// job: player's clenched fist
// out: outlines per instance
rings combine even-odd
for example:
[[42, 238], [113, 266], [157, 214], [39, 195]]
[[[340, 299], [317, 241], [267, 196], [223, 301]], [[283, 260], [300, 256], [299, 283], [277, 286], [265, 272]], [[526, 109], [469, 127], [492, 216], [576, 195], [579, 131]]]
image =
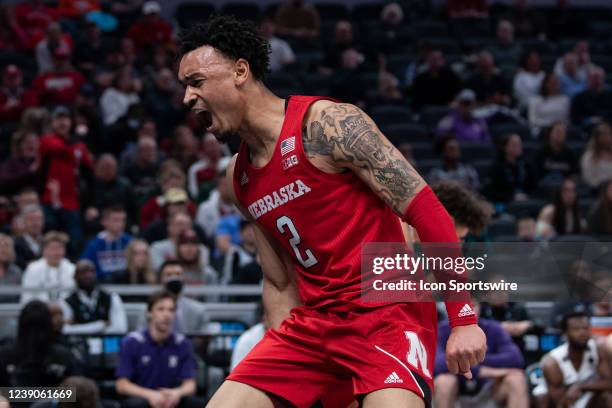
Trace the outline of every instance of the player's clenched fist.
[[479, 364], [484, 360], [487, 347], [486, 337], [481, 328], [477, 324], [463, 326], [458, 326], [452, 329], [451, 333], [447, 342], [446, 351], [446, 360], [449, 371], [454, 374], [463, 374], [467, 379], [471, 379], [472, 375], [470, 369]]

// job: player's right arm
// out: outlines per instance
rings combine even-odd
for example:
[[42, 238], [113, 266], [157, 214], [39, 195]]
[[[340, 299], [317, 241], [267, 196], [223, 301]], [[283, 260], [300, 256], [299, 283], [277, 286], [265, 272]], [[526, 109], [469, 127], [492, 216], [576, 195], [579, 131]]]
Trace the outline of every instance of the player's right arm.
[[263, 273], [263, 285], [262, 298], [264, 309], [265, 322], [269, 328], [278, 329], [283, 321], [288, 317], [291, 309], [301, 304], [295, 280], [295, 271], [289, 254], [277, 243], [263, 231], [257, 223], [253, 221], [251, 216], [248, 212], [238, 201], [234, 191], [233, 178], [236, 156], [234, 156], [228, 166], [226, 174], [229, 183], [232, 199], [237, 207], [246, 218], [252, 221], [255, 233], [255, 242], [260, 263]]
[[542, 363], [542, 369], [548, 391], [549, 396], [555, 407], [563, 407], [565, 403], [565, 394], [566, 390], [563, 381], [563, 375], [556, 361], [549, 357], [546, 357]]

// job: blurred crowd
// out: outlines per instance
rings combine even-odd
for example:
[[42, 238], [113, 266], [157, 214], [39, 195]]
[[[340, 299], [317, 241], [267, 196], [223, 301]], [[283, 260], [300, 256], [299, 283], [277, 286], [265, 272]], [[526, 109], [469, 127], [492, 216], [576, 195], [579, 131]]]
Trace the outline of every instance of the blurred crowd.
[[[136, 0], [30, 0], [0, 7], [0, 285], [22, 285], [22, 294], [0, 294], [0, 302], [25, 304], [19, 320], [16, 346], [0, 352], [0, 367], [15, 367], [15, 360], [39, 362], [20, 371], [0, 371], [0, 383], [55, 385], [69, 376], [86, 372], [69, 358], [61, 339], [70, 334], [125, 334], [129, 329], [123, 302], [117, 294], [100, 289], [99, 284], [161, 284], [166, 289], [149, 299], [147, 323], [123, 339], [116, 388], [127, 406], [194, 406], [196, 363], [187, 357], [194, 346], [183, 334], [197, 332], [209, 324], [203, 303], [183, 295], [185, 285], [260, 284], [262, 274], [257, 262], [252, 225], [242, 219], [231, 202], [225, 171], [238, 140], [222, 145], [203, 128], [202, 120], [182, 106], [183, 88], [177, 80], [177, 32], [215, 12], [253, 20], [270, 44], [270, 72], [265, 82], [277, 95], [319, 94], [354, 103], [371, 115], [383, 132], [430, 183], [454, 181], [481, 197], [493, 216], [488, 226], [469, 232], [467, 241], [516, 241], [567, 240], [590, 237], [601, 240], [612, 235], [612, 85], [606, 74], [612, 69], [612, 8], [577, 8], [567, 0], [558, 0], [553, 7], [536, 7], [524, 0], [490, 6], [486, 1], [450, 1], [439, 9], [426, 0], [409, 0], [348, 6], [343, 2], [314, 5], [301, 0], [290, 0], [264, 8], [255, 3], [215, 5], [195, 2], [180, 5], [172, 19], [163, 17], [163, 2]], [[522, 337], [535, 326], [519, 306], [505, 302], [482, 305], [482, 315], [492, 320], [489, 349], [507, 353], [480, 374], [483, 379], [504, 378], [502, 395], [529, 395], [525, 383]], [[460, 382], [448, 375], [441, 378], [442, 402], [450, 404], [458, 393], [478, 394], [486, 382]], [[146, 349], [162, 341], [169, 360], [145, 362]], [[609, 316], [605, 305], [586, 305], [586, 315]], [[45, 367], [62, 365], [62, 370], [33, 378], [43, 360]], [[152, 365], [171, 374], [153, 376]], [[87, 389], [91, 384], [76, 377], [76, 384]], [[34, 327], [42, 333], [32, 340]], [[559, 322], [545, 325], [559, 328]]]

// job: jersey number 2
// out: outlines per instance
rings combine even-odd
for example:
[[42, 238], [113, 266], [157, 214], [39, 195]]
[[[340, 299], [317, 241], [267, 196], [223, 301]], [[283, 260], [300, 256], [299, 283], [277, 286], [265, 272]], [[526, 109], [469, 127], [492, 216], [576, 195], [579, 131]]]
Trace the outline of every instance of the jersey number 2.
[[298, 261], [303, 267], [308, 268], [316, 264], [318, 261], [310, 249], [304, 249], [304, 255], [298, 246], [301, 241], [299, 234], [292, 220], [286, 216], [282, 216], [277, 219], [276, 225], [280, 233], [284, 235], [287, 229], [290, 234], [289, 243], [293, 250]]

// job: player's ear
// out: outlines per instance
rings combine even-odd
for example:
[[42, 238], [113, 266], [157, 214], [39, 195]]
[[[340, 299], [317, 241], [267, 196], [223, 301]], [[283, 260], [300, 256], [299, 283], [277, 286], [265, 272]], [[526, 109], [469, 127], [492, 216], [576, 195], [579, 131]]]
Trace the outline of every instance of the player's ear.
[[236, 61], [235, 66], [235, 82], [237, 86], [240, 86], [246, 82], [250, 75], [250, 67], [248, 61], [242, 58], [241, 58]]

